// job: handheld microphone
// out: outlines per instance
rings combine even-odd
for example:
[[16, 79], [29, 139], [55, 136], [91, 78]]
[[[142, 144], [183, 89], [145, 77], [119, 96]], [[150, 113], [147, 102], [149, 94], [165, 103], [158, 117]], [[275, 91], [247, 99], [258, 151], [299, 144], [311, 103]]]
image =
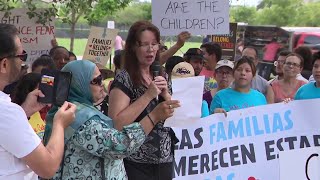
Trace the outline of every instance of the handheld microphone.
[[[153, 79], [154, 81], [155, 77], [160, 75], [161, 66], [159, 61], [154, 61], [151, 66], [151, 70], [153, 74]], [[158, 96], [157, 94], [156, 99], [158, 102]]]

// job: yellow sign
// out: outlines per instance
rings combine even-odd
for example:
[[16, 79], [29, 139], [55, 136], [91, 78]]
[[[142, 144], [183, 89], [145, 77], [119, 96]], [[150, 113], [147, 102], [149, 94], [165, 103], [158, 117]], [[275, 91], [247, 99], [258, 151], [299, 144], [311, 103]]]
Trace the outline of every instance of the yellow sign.
[[31, 117], [30, 116], [29, 122], [32, 127], [36, 133], [40, 138], [41, 139], [43, 138], [45, 129], [45, 123], [42, 119], [39, 112], [34, 113]]

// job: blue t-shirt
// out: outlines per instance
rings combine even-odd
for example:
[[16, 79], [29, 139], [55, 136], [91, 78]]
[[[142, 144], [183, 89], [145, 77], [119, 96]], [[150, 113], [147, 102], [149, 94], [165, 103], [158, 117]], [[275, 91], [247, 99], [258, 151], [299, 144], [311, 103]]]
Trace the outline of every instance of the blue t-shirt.
[[304, 85], [300, 87], [296, 93], [294, 100], [295, 98], [295, 100], [308, 99], [320, 98], [320, 88], [316, 87], [316, 83], [315, 82], [313, 83], [309, 83]]
[[209, 110], [209, 109], [207, 101], [203, 100], [202, 103], [201, 114], [201, 118], [206, 117], [210, 115]]
[[261, 93], [256, 90], [250, 89], [251, 90], [247, 93], [243, 93], [236, 91], [235, 90], [231, 88], [227, 88], [219, 91], [212, 100], [210, 108], [210, 112], [213, 113], [215, 108], [222, 108], [228, 112], [229, 111], [233, 110], [242, 109], [255, 106], [263, 105], [267, 104], [267, 102], [265, 96]]

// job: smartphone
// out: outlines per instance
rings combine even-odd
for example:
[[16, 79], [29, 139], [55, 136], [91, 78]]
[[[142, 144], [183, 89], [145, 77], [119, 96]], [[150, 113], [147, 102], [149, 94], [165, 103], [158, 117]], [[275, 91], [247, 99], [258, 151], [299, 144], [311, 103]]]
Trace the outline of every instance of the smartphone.
[[53, 70], [46, 69], [42, 69], [41, 74], [41, 81], [39, 85], [39, 91], [40, 89], [45, 96], [46, 97], [38, 97], [38, 102], [39, 102], [47, 104], [51, 104], [53, 103], [54, 91], [54, 86], [56, 81], [56, 77], [57, 71]]
[[69, 91], [72, 77], [72, 73], [70, 72], [63, 72], [56, 70], [43, 69], [41, 73], [41, 81], [39, 85], [39, 91], [40, 89], [45, 96], [46, 97], [38, 97], [38, 101], [42, 103], [51, 104], [58, 106], [62, 106], [64, 102], [68, 99]]
[[72, 77], [72, 73], [70, 72], [59, 72], [58, 75], [57, 82], [54, 91], [54, 105], [60, 106], [64, 105], [63, 104], [68, 98], [70, 87]]

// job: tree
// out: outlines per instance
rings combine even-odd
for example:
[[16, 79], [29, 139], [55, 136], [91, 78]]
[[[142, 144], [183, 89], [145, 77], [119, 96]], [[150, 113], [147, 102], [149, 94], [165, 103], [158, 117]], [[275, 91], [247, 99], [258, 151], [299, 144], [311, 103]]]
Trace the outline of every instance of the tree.
[[60, 9], [58, 14], [60, 18], [62, 18], [63, 22], [67, 22], [71, 25], [70, 42], [70, 51], [73, 51], [75, 32], [75, 26], [81, 16], [84, 16], [85, 19], [88, 20], [89, 24], [91, 24], [98, 21], [106, 16], [106, 15], [111, 14], [120, 9], [122, 9], [128, 5], [131, 1], [132, 0], [61, 0], [60, 3]]
[[319, 22], [320, 13], [319, 8], [320, 10], [320, 2], [315, 2], [313, 3], [308, 3], [306, 4], [298, 10], [300, 13], [297, 14], [294, 25], [297, 26], [302, 26], [319, 27], [320, 25], [320, 20]]
[[[151, 20], [151, 3], [149, 2], [134, 2], [127, 7], [122, 10], [117, 12], [114, 14], [112, 19], [118, 24], [127, 25], [131, 25], [135, 22], [139, 20]], [[127, 15], [129, 14], [130, 16]], [[107, 17], [110, 18], [112, 17]]]
[[276, 0], [264, 0], [261, 2], [265, 4], [263, 5], [259, 4], [262, 9], [258, 10], [256, 21], [257, 24], [263, 24], [272, 25], [283, 26], [294, 25], [296, 15], [300, 12], [298, 11], [303, 5], [303, 1], [301, 0], [280, 0], [282, 1]]
[[[56, 12], [57, 10], [55, 4], [48, 5], [48, 3], [46, 3], [40, 0], [3, 0], [5, 1], [0, 1], [0, 10], [1, 12], [5, 12], [5, 16], [9, 16], [10, 14], [10, 10], [11, 10], [15, 8], [26, 8], [30, 11], [27, 14], [31, 20], [31, 18], [36, 18], [36, 22], [41, 24], [45, 24], [46, 22], [51, 21], [56, 16]], [[46, 8], [41, 11], [34, 11], [38, 8]]]
[[98, 21], [106, 16], [106, 15], [111, 14], [120, 9], [122, 9], [128, 5], [132, 0], [55, 0], [51, 3], [46, 3], [46, 9], [40, 12], [34, 12], [39, 6], [39, 0], [0, 0], [0, 11], [5, 11], [7, 15], [11, 9], [22, 6], [28, 8], [30, 12], [28, 12], [29, 18], [38, 17], [37, 22], [43, 24], [48, 21], [51, 21], [51, 18], [57, 15], [61, 18], [63, 22], [68, 22], [71, 26], [70, 41], [70, 51], [73, 51], [75, 30], [75, 26], [81, 16], [82, 16], [91, 24]]
[[231, 7], [230, 10], [230, 17], [233, 17], [229, 19], [235, 20], [233, 21], [235, 22], [245, 22], [249, 24], [252, 24], [254, 22], [256, 14], [256, 9], [255, 7], [237, 6], [235, 7]]

